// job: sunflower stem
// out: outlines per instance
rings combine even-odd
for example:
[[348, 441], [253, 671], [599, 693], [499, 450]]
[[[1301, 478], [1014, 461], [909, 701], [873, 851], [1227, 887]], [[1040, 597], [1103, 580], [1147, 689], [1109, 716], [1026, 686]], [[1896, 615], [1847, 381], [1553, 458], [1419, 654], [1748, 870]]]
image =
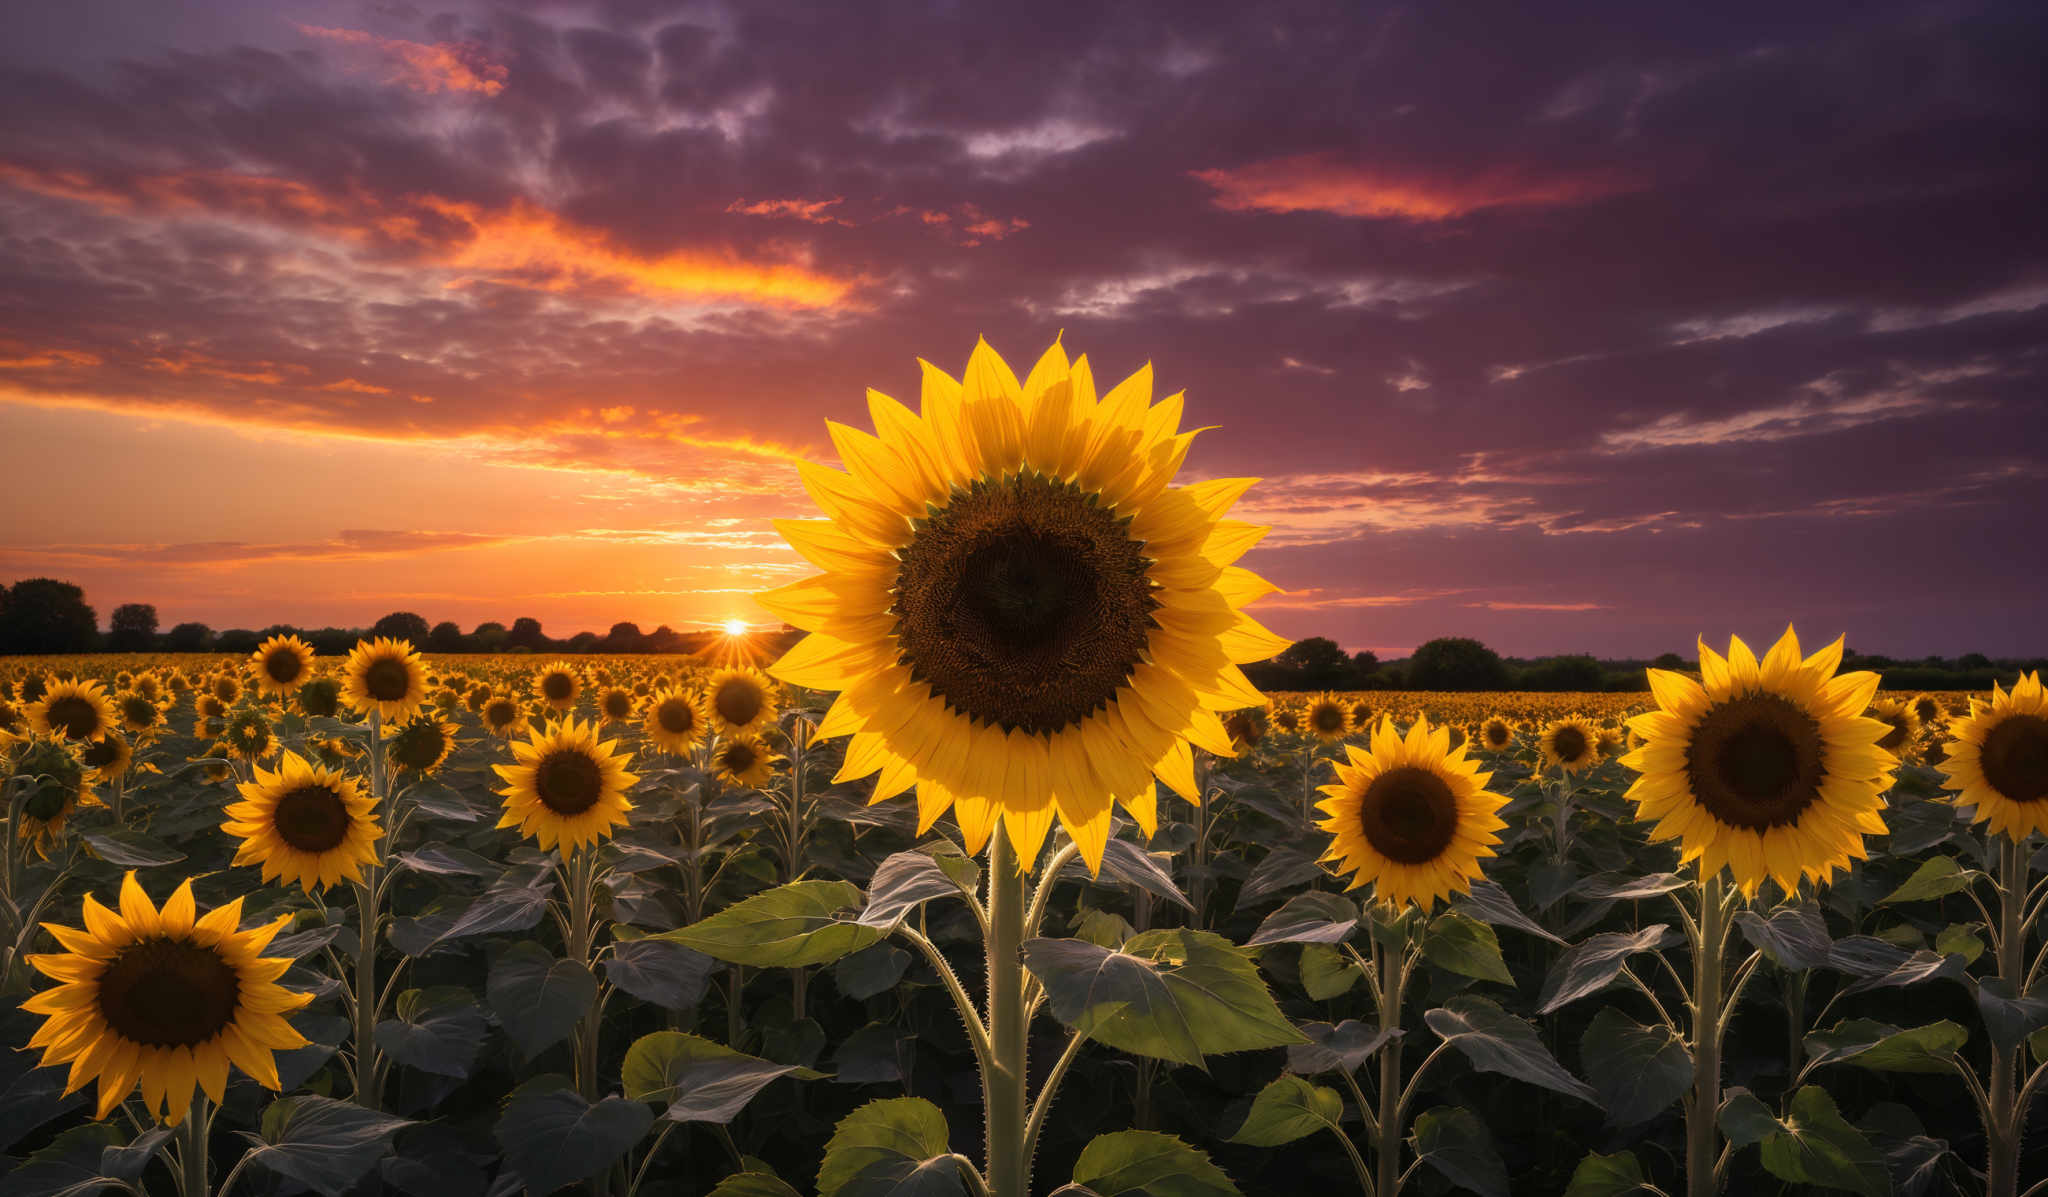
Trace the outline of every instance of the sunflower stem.
[[[1400, 1169], [1401, 1145], [1405, 1137], [1402, 1123], [1405, 1104], [1401, 1080], [1401, 1037], [1395, 1036], [1379, 1048], [1378, 1116], [1374, 1119], [1376, 1168], [1375, 1197], [1397, 1197], [1406, 1175]], [[1378, 1013], [1382, 1029], [1399, 1029], [1409, 962], [1405, 943], [1396, 947], [1382, 943], [1379, 934], [1371, 935], [1372, 958], [1377, 975]], [[1384, 907], [1392, 921], [1388, 926], [1401, 925], [1401, 912]]]
[[[1987, 1148], [1987, 1197], [2013, 1197], [2018, 1191], [2018, 1172], [2024, 1121], [2016, 1094], [2021, 1056], [2018, 1044], [2007, 1048], [1993, 1042], [1988, 1089]], [[2029, 864], [2022, 840], [2009, 834], [1998, 836], [1999, 872], [1996, 883], [2000, 898], [2000, 921], [1996, 948], [1999, 977], [2008, 983], [2016, 995], [2023, 992], [2026, 928], [2021, 916], [2027, 890]]]
[[991, 1066], [985, 1078], [987, 1167], [986, 1178], [992, 1197], [1028, 1197], [1031, 1161], [1026, 1151], [1028, 1019], [1021, 954], [1024, 933], [1025, 883], [1003, 827], [996, 828], [993, 838], [988, 869], [988, 906], [990, 925], [986, 956], [987, 1020], [991, 1042]]
[[1728, 927], [1725, 887], [1720, 871], [1700, 881], [1699, 937], [1694, 955], [1694, 981], [1689, 1012], [1693, 1038], [1694, 1090], [1686, 1109], [1688, 1197], [1712, 1197], [1717, 1191], [1715, 1160], [1719, 1150], [1717, 1118], [1719, 1104], [1724, 995], [1722, 974]]
[[[376, 970], [376, 948], [380, 919], [378, 904], [379, 881], [387, 846], [382, 835], [374, 847], [374, 860], [363, 868], [363, 881], [357, 885], [358, 933], [354, 990], [354, 1039], [356, 1070], [356, 1103], [368, 1110], [380, 1110], [379, 1055], [375, 1040], [379, 995]], [[369, 714], [369, 763], [372, 794], [383, 825], [389, 826], [391, 813], [388, 808], [388, 779], [384, 764], [381, 712], [373, 708]]]
[[209, 1197], [208, 1145], [210, 1114], [208, 1102], [203, 1092], [194, 1092], [190, 1109], [179, 1130], [179, 1156], [180, 1170], [179, 1187], [182, 1197]]

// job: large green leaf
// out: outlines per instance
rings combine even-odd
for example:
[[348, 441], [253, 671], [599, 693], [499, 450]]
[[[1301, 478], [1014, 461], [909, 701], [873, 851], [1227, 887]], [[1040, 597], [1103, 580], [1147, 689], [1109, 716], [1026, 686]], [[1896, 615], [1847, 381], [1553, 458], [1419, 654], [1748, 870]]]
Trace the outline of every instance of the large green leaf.
[[137, 1186], [144, 1169], [173, 1131], [155, 1126], [130, 1141], [124, 1129], [112, 1123], [92, 1123], [70, 1128], [20, 1163], [0, 1181], [0, 1197], [86, 1197], [120, 1185]]
[[1810, 902], [1794, 905], [1780, 905], [1766, 918], [1750, 910], [1737, 911], [1735, 922], [1752, 946], [1762, 950], [1781, 967], [1796, 970], [1807, 970], [1827, 966], [1832, 942], [1819, 909]]
[[1561, 945], [1566, 941], [1536, 922], [1523, 912], [1506, 890], [1497, 883], [1483, 878], [1472, 882], [1468, 891], [1453, 902], [1451, 908], [1469, 916], [1495, 926], [1511, 926], [1523, 932]]
[[1955, 859], [1945, 856], [1936, 856], [1922, 862], [1908, 880], [1879, 902], [1885, 904], [1930, 900], [1967, 889], [1983, 873], [1962, 868]]
[[581, 961], [555, 958], [550, 951], [531, 941], [521, 941], [508, 948], [492, 963], [487, 977], [486, 994], [505, 1032], [528, 1058], [567, 1037], [598, 997], [598, 980]]
[[644, 938], [613, 942], [604, 962], [605, 978], [619, 990], [664, 1009], [683, 1010], [696, 1006], [705, 994], [710, 976], [721, 969], [718, 961], [677, 942]]
[[1459, 1050], [1476, 1070], [1504, 1074], [1599, 1105], [1599, 1095], [1592, 1087], [1570, 1075], [1545, 1048], [1532, 1025], [1481, 996], [1466, 994], [1452, 998], [1445, 1006], [1425, 1012], [1425, 1024]]
[[802, 1197], [799, 1191], [771, 1173], [755, 1171], [744, 1171], [727, 1177], [711, 1190], [707, 1197]]
[[936, 898], [971, 897], [979, 880], [980, 868], [972, 859], [957, 855], [914, 850], [894, 853], [877, 866], [868, 886], [864, 907], [858, 921], [866, 926], [891, 929], [920, 904]]
[[1227, 1141], [1263, 1147], [1280, 1146], [1325, 1129], [1344, 1135], [1341, 1123], [1344, 1102], [1335, 1090], [1315, 1085], [1297, 1076], [1283, 1075], [1264, 1087], [1255, 1098], [1244, 1122]]
[[1348, 955], [1325, 943], [1308, 943], [1303, 946], [1298, 965], [1298, 974], [1304, 990], [1313, 1001], [1329, 1001], [1351, 990], [1362, 980], [1362, 974]]
[[839, 913], [862, 905], [860, 888], [846, 881], [815, 880], [794, 882], [752, 896], [693, 925], [650, 938], [676, 941], [720, 960], [759, 968], [786, 968], [826, 964], [876, 942], [886, 935], [886, 929], [840, 917]]
[[1906, 1030], [1870, 1019], [1852, 1019], [1807, 1035], [1803, 1043], [1810, 1061], [1816, 1065], [1846, 1061], [1875, 1071], [1949, 1073], [1956, 1053], [1968, 1039], [1967, 1030], [1952, 1021], [1944, 1020]]
[[680, 1031], [660, 1031], [639, 1038], [629, 1049], [622, 1066], [622, 1083], [627, 1098], [667, 1105], [664, 1117], [672, 1121], [729, 1124], [751, 1098], [775, 1079], [792, 1073], [814, 1078], [821, 1074], [795, 1066], [763, 1060], [700, 1037]]
[[1594, 935], [1563, 953], [1546, 976], [1539, 999], [1538, 1013], [1548, 1014], [1574, 1001], [1600, 991], [1615, 980], [1632, 954], [1660, 949], [1679, 938], [1663, 924], [1654, 924], [1634, 932], [1611, 932]]
[[363, 1109], [355, 1104], [302, 1094], [274, 1101], [266, 1108], [261, 1121], [261, 1136], [248, 1161], [263, 1166], [330, 1197], [335, 1197], [355, 1186], [391, 1149], [391, 1138], [411, 1121]]
[[1357, 930], [1361, 912], [1356, 902], [1339, 894], [1313, 890], [1291, 898], [1263, 921], [1246, 946], [1253, 947], [1289, 942], [1332, 944], [1346, 940]]
[[493, 1132], [507, 1159], [532, 1194], [550, 1193], [560, 1187], [588, 1179], [617, 1161], [647, 1132], [655, 1116], [644, 1102], [622, 1097], [608, 1097], [593, 1105], [571, 1089], [517, 1090], [505, 1107]]
[[1848, 1190], [1874, 1197], [1888, 1197], [1893, 1188], [1885, 1159], [1864, 1134], [1841, 1116], [1832, 1097], [1821, 1086], [1807, 1085], [1793, 1095], [1789, 1119], [1780, 1121], [1778, 1129], [1764, 1136], [1760, 1144], [1761, 1160], [1767, 1171], [1783, 1180]]
[[1611, 1125], [1628, 1126], [1650, 1120], [1681, 1098], [1693, 1081], [1693, 1061], [1681, 1038], [1664, 1023], [1641, 1025], [1610, 1006], [1596, 1013], [1581, 1041], [1581, 1060], [1587, 1077], [1600, 1095]]
[[1514, 980], [1503, 959], [1498, 938], [1489, 925], [1454, 911], [1447, 911], [1432, 922], [1422, 944], [1422, 957], [1435, 966], [1460, 975], [1512, 986]]
[[920, 1098], [879, 1099], [857, 1108], [840, 1121], [826, 1147], [817, 1182], [818, 1197], [958, 1197], [966, 1192], [957, 1161], [951, 1158], [948, 1129], [943, 1113], [933, 1104]]
[[1356, 1073], [1374, 1053], [1388, 1042], [1405, 1034], [1400, 1028], [1384, 1029], [1348, 1019], [1334, 1025], [1322, 1021], [1299, 1025], [1299, 1029], [1310, 1042], [1288, 1047], [1288, 1070], [1305, 1075], [1337, 1071]]
[[1204, 1153], [1175, 1136], [1150, 1131], [1135, 1130], [1099, 1135], [1082, 1150], [1075, 1164], [1072, 1182], [1097, 1197], [1242, 1197], [1236, 1185]]
[[395, 1005], [396, 1018], [379, 1022], [374, 1030], [378, 1048], [392, 1059], [411, 1068], [447, 1077], [466, 1078], [488, 1033], [488, 1022], [468, 991], [454, 986], [438, 986], [425, 990], [409, 990], [400, 994]]
[[1581, 1160], [1569, 1181], [1563, 1197], [1621, 1197], [1650, 1187], [1635, 1154], [1625, 1151], [1609, 1155], [1590, 1153]]
[[1411, 1133], [1417, 1157], [1458, 1186], [1486, 1197], [1509, 1197], [1508, 1173], [1482, 1120], [1464, 1107], [1438, 1106], [1417, 1116]]
[[1024, 945], [1025, 964], [1044, 986], [1055, 1017], [1105, 1044], [1132, 1053], [1200, 1067], [1206, 1055], [1297, 1044], [1306, 1041], [1279, 1010], [1246, 950], [1216, 934], [1185, 929], [1147, 931], [1115, 951], [1075, 939], [1032, 939]]

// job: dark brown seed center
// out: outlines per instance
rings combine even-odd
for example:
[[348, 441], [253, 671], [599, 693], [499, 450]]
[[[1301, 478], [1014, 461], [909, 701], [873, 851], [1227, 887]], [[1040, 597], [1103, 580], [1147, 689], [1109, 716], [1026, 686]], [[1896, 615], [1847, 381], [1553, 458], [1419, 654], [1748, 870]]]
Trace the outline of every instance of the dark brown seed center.
[[387, 657], [372, 662], [365, 671], [364, 688], [372, 699], [381, 702], [395, 702], [404, 700], [411, 691], [411, 674], [403, 661]]
[[565, 673], [557, 672], [546, 675], [542, 681], [542, 693], [547, 700], [555, 703], [566, 702], [573, 696], [576, 684], [574, 678]]
[[505, 726], [513, 722], [517, 715], [517, 706], [508, 700], [496, 699], [485, 705], [484, 714], [486, 721], [495, 726]]
[[159, 938], [140, 942], [123, 949], [108, 965], [99, 982], [98, 1005], [108, 1024], [122, 1037], [139, 1045], [162, 1047], [195, 1046], [210, 1041], [234, 1020], [238, 1007], [240, 983], [236, 971], [213, 949], [188, 942]]
[[657, 708], [657, 722], [664, 732], [678, 735], [690, 733], [695, 728], [696, 716], [689, 702], [682, 699], [668, 699]]
[[2048, 717], [2036, 715], [2010, 715], [1999, 722], [1986, 736], [1980, 750], [1980, 764], [1986, 780], [1999, 794], [2011, 801], [2029, 803], [2048, 800]]
[[273, 821], [278, 837], [293, 849], [316, 854], [331, 851], [342, 843], [353, 819], [342, 796], [327, 785], [311, 784], [289, 791], [278, 799]]
[[720, 718], [737, 727], [749, 725], [759, 716], [764, 704], [764, 696], [757, 684], [746, 678], [727, 678], [715, 691], [713, 699], [714, 707]]
[[606, 694], [603, 703], [604, 712], [608, 718], [617, 721], [625, 720], [631, 713], [632, 701], [630, 695], [623, 691], [611, 691]]
[[60, 731], [69, 739], [79, 739], [87, 737], [101, 730], [98, 708], [83, 696], [65, 695], [50, 701], [46, 709], [46, 717], [51, 727]]
[[1344, 711], [1340, 707], [1333, 705], [1320, 705], [1311, 712], [1311, 723], [1314, 730], [1323, 734], [1334, 734], [1343, 730], [1346, 721]]
[[305, 670], [301, 659], [294, 650], [287, 648], [277, 648], [267, 655], [264, 661], [265, 672], [271, 680], [280, 684], [287, 684], [296, 682]]
[[1877, 746], [1887, 751], [1895, 753], [1906, 743], [1909, 727], [1905, 716], [1902, 712], [1880, 717], [1887, 723], [1889, 731], [1877, 742]]
[[1687, 753], [1687, 771], [1692, 790], [1706, 809], [1724, 824], [1758, 831], [1796, 822], [1803, 811], [1817, 799], [1823, 775], [1821, 730], [1812, 716], [1787, 699], [1773, 695], [1754, 695], [1733, 699], [1710, 708], [1695, 729]]
[[1562, 761], [1568, 763], [1575, 763], [1585, 755], [1590, 747], [1587, 737], [1578, 727], [1567, 726], [1557, 730], [1553, 737], [1553, 747], [1555, 755]]
[[602, 793], [602, 772], [598, 764], [587, 753], [572, 749], [557, 749], [545, 755], [536, 767], [535, 788], [540, 801], [554, 813], [565, 816], [579, 815], [597, 804]]
[[893, 606], [902, 662], [950, 706], [975, 719], [1028, 733], [1055, 732], [1077, 724], [1111, 701], [1146, 654], [1156, 606], [1142, 544], [1131, 537], [1128, 518], [1119, 518], [1078, 486], [1029, 473], [955, 489], [945, 506], [916, 521], [912, 541], [900, 550]]
[[723, 751], [723, 763], [728, 771], [735, 774], [743, 774], [753, 767], [759, 760], [759, 754], [748, 744], [737, 740], [728, 744]]
[[1374, 778], [1364, 794], [1360, 808], [1361, 827], [1366, 838], [1376, 851], [1389, 859], [1404, 864], [1421, 864], [1437, 859], [1452, 842], [1457, 826], [1457, 804], [1455, 794], [1445, 780], [1428, 769], [1410, 765], [1393, 768]]

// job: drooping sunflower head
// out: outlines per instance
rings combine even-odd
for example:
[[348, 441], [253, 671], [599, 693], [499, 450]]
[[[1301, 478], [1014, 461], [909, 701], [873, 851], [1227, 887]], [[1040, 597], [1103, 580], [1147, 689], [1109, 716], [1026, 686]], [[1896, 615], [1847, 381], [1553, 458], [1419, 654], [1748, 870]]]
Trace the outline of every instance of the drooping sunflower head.
[[242, 695], [242, 685], [238, 678], [231, 674], [223, 673], [213, 678], [209, 687], [210, 693], [225, 705], [232, 706]]
[[1460, 724], [1453, 723], [1442, 725], [1447, 734], [1450, 748], [1455, 749], [1463, 747], [1467, 744], [1469, 737], [1468, 729]]
[[400, 724], [410, 719], [425, 702], [427, 693], [424, 669], [416, 650], [406, 641], [388, 637], [357, 643], [344, 663], [342, 673], [342, 697], [352, 709], [366, 716], [374, 712], [387, 724]]
[[1994, 681], [1990, 702], [1971, 698], [1969, 715], [1952, 720], [1943, 769], [1958, 805], [1975, 807], [1974, 821], [1987, 822], [1993, 831], [2018, 841], [2033, 832], [2048, 832], [2048, 693], [2038, 672], [2022, 675], [2009, 692]]
[[1322, 743], [1332, 743], [1343, 739], [1352, 729], [1349, 710], [1343, 701], [1334, 695], [1325, 692], [1311, 700], [1306, 708], [1304, 722], [1310, 734]]
[[284, 1017], [313, 1000], [276, 984], [292, 962], [260, 955], [291, 916], [241, 931], [240, 897], [199, 917], [188, 879], [158, 911], [130, 872], [124, 879], [117, 911], [85, 896], [83, 929], [44, 924], [65, 951], [25, 957], [33, 967], [59, 984], [27, 999], [21, 1008], [47, 1017], [27, 1045], [43, 1050], [42, 1066], [71, 1064], [66, 1093], [98, 1080], [97, 1118], [106, 1119], [139, 1084], [150, 1116], [175, 1127], [190, 1109], [195, 1085], [217, 1104], [224, 1099], [230, 1063], [273, 1091], [281, 1087], [272, 1053], [308, 1045]]
[[1581, 771], [1596, 765], [1600, 761], [1599, 733], [1589, 722], [1575, 715], [1548, 722], [1538, 737], [1539, 756], [1545, 766], [1571, 772]]
[[1480, 726], [1478, 739], [1481, 745], [1488, 750], [1497, 752], [1507, 749], [1513, 742], [1516, 734], [1514, 726], [1506, 719], [1496, 715], [1487, 718]]
[[245, 707], [233, 711], [226, 720], [220, 739], [223, 745], [231, 755], [238, 759], [253, 761], [268, 757], [277, 747], [277, 742], [267, 719], [260, 709]]
[[341, 709], [342, 684], [338, 679], [327, 676], [313, 677], [298, 688], [297, 699], [301, 711], [308, 717], [335, 717]]
[[16, 697], [22, 704], [31, 704], [43, 698], [49, 684], [53, 679], [46, 676], [32, 673], [22, 677], [16, 687]]
[[634, 712], [635, 702], [634, 697], [630, 690], [617, 686], [612, 686], [603, 691], [598, 700], [598, 709], [604, 721], [624, 724], [631, 721]]
[[1625, 733], [1622, 729], [1602, 727], [1597, 731], [1596, 750], [1598, 759], [1604, 760], [1617, 758], [1625, 753], [1627, 749]]
[[648, 699], [643, 718], [643, 730], [649, 741], [661, 750], [681, 755], [690, 752], [703, 738], [708, 728], [709, 718], [703, 698], [700, 694], [677, 687], [665, 687], [654, 692]]
[[202, 720], [216, 721], [225, 719], [228, 709], [227, 705], [214, 695], [209, 693], [201, 696], [195, 703], [195, 714]]
[[238, 785], [241, 801], [228, 805], [222, 830], [240, 841], [234, 865], [259, 864], [264, 881], [300, 885], [309, 894], [317, 887], [362, 881], [364, 867], [377, 864], [376, 844], [381, 832], [375, 799], [341, 769], [309, 761], [288, 751], [274, 773], [257, 767], [253, 782]]
[[1000, 820], [1017, 855], [1029, 866], [1056, 817], [1092, 870], [1099, 867], [1114, 804], [1121, 803], [1146, 831], [1155, 826], [1155, 776], [1196, 802], [1190, 743], [1226, 757], [1235, 751], [1217, 713], [1264, 701], [1236, 667], [1287, 647], [1237, 609], [1273, 588], [1233, 563], [1265, 530], [1223, 518], [1253, 480], [1223, 479], [1180, 488], [1171, 485], [1195, 434], [1180, 432], [1181, 396], [1153, 404], [1149, 365], [1098, 399], [1091, 367], [1054, 344], [1022, 383], [983, 340], [959, 382], [924, 361], [921, 412], [869, 391], [875, 435], [827, 423], [846, 474], [806, 463], [797, 468], [828, 520], [777, 524], [798, 552], [827, 572], [759, 596], [769, 609], [808, 633], [769, 672], [787, 684], [839, 693], [818, 735], [853, 734], [841, 780], [876, 774], [875, 801], [918, 787], [921, 830], [952, 809], [970, 849], [979, 852]]
[[85, 742], [79, 746], [78, 755], [80, 763], [87, 771], [88, 780], [94, 783], [111, 783], [125, 775], [133, 760], [133, 751], [126, 737], [118, 731], [110, 731], [98, 741]]
[[1428, 912], [1438, 900], [1469, 890], [1471, 881], [1481, 876], [1481, 859], [1492, 856], [1504, 822], [1496, 814], [1507, 799], [1484, 788], [1492, 775], [1481, 771], [1463, 747], [1452, 747], [1446, 728], [1432, 728], [1426, 717], [1418, 717], [1404, 738], [1385, 716], [1372, 732], [1368, 748], [1345, 745], [1346, 760], [1335, 762], [1338, 781], [1319, 788], [1326, 798], [1317, 806], [1327, 817], [1318, 825], [1334, 837], [1322, 860], [1336, 863], [1338, 872], [1352, 874], [1349, 889], [1372, 883], [1376, 899], [1394, 904], [1415, 903]]
[[402, 728], [387, 741], [386, 748], [389, 760], [394, 767], [418, 776], [429, 776], [444, 763], [454, 748], [457, 729], [454, 724], [430, 717], [415, 719]]
[[295, 635], [275, 635], [258, 646], [249, 661], [249, 672], [258, 691], [267, 696], [282, 697], [291, 693], [311, 677], [314, 666], [313, 648]]
[[60, 680], [54, 678], [47, 680], [41, 696], [26, 708], [26, 717], [30, 728], [41, 734], [59, 736], [75, 742], [98, 740], [115, 726], [115, 712], [102, 684], [97, 681]]
[[586, 724], [572, 718], [552, 723], [524, 740], [510, 743], [516, 764], [492, 766], [507, 785], [498, 791], [506, 799], [498, 827], [510, 827], [534, 839], [543, 851], [560, 844], [564, 853], [585, 848], [611, 836], [615, 828], [625, 822], [632, 805], [624, 795], [638, 777], [625, 770], [632, 754], [615, 752], [616, 741], [599, 741], [595, 724]]
[[10, 785], [28, 790], [16, 838], [32, 846], [40, 856], [46, 856], [48, 847], [62, 832], [71, 813], [82, 806], [98, 804], [91, 788], [90, 770], [78, 757], [80, 745], [51, 735], [36, 733], [7, 745]]
[[1232, 712], [1225, 720], [1225, 728], [1234, 746], [1240, 750], [1256, 746], [1264, 737], [1267, 724], [1267, 712], [1261, 707], [1248, 707]]
[[0, 732], [17, 733], [26, 729], [27, 725], [26, 719], [21, 710], [10, 700], [0, 699]]
[[706, 705], [714, 726], [722, 735], [740, 735], [758, 733], [776, 719], [778, 704], [773, 684], [767, 676], [752, 668], [736, 668], [718, 671], [711, 676], [705, 690]]
[[713, 751], [712, 762], [715, 775], [728, 784], [758, 789], [766, 785], [773, 777], [776, 767], [784, 759], [772, 752], [759, 736], [743, 734], [721, 739]]
[[181, 694], [188, 693], [194, 689], [194, 683], [188, 674], [180, 670], [171, 672], [166, 679], [166, 684], [173, 693]]
[[1905, 756], [1921, 729], [1921, 719], [1910, 703], [1889, 699], [1874, 701], [1867, 715], [1887, 725], [1887, 731], [1879, 740], [1878, 747], [1897, 756]]
[[1727, 868], [1744, 894], [1752, 896], [1767, 877], [1791, 894], [1805, 877], [1824, 882], [1834, 869], [1866, 856], [1863, 835], [1884, 833], [1881, 796], [1897, 760], [1876, 745], [1887, 726], [1864, 715], [1880, 679], [1874, 672], [1835, 674], [1842, 657], [1842, 639], [1804, 659], [1790, 627], [1761, 661], [1736, 637], [1726, 658], [1700, 642], [1700, 680], [1657, 668], [1646, 671], [1658, 709], [1632, 718], [1628, 724], [1645, 742], [1620, 762], [1641, 774], [1627, 792], [1641, 818], [1657, 820], [1651, 840], [1681, 839], [1681, 860], [1699, 862], [1703, 879]]
[[1915, 695], [1908, 704], [1923, 726], [1930, 726], [1943, 722], [1948, 716], [1947, 710], [1935, 695], [1923, 692]]
[[137, 690], [131, 690], [115, 696], [113, 704], [117, 719], [122, 728], [139, 736], [149, 736], [161, 731], [166, 723], [165, 712], [158, 702]]
[[578, 670], [567, 662], [557, 661], [543, 668], [537, 676], [534, 685], [536, 696], [553, 709], [565, 711], [573, 708], [583, 687], [583, 680]]

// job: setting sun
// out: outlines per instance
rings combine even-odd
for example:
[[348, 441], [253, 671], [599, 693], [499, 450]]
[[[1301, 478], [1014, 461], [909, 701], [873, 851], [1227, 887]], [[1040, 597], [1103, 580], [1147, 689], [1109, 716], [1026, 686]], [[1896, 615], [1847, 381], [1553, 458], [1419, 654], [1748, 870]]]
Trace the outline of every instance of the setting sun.
[[725, 634], [730, 637], [739, 637], [748, 633], [749, 625], [744, 621], [737, 618], [727, 618], [721, 626]]

